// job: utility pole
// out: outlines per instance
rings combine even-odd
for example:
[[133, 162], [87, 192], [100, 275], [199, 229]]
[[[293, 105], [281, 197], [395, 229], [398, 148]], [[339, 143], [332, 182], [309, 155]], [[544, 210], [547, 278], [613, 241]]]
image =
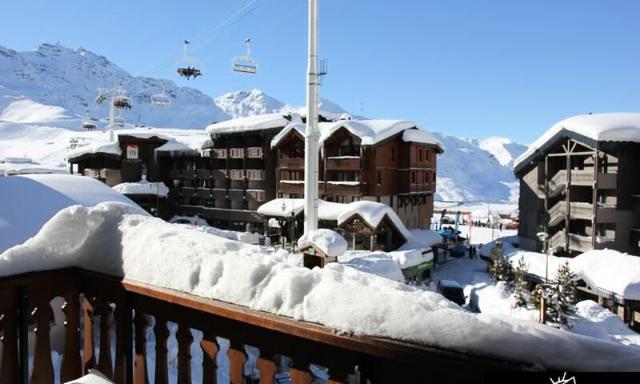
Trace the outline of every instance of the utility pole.
[[318, 0], [309, 0], [308, 41], [308, 60], [307, 83], [307, 114], [305, 134], [305, 174], [304, 199], [304, 233], [306, 234], [317, 229], [318, 221], [318, 166], [319, 138], [320, 134], [318, 128], [318, 96], [319, 76], [317, 62], [318, 50], [317, 24], [318, 20]]

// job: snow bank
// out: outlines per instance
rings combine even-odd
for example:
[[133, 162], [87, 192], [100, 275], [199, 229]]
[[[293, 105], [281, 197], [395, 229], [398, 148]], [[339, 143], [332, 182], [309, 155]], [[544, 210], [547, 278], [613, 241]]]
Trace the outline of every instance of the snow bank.
[[115, 191], [124, 195], [152, 195], [161, 197], [166, 198], [169, 193], [169, 188], [162, 182], [149, 182], [145, 180], [142, 180], [138, 182], [131, 182], [123, 183], [116, 185], [112, 187]]
[[187, 292], [204, 297], [217, 299], [301, 320], [323, 324], [341, 331], [396, 339], [465, 352], [529, 362], [547, 367], [580, 370], [632, 370], [640, 368], [640, 350], [573, 334], [535, 323], [471, 313], [461, 309], [437, 293], [427, 292], [335, 263], [311, 270], [284, 263], [284, 253], [270, 253], [265, 249], [182, 228], [149, 216], [132, 214], [137, 208], [121, 203], [104, 203], [92, 208], [76, 206], [63, 209], [47, 223], [37, 235], [25, 243], [10, 249], [0, 255], [0, 274], [4, 276], [30, 271], [75, 266], [96, 270], [157, 286]]
[[[262, 215], [269, 217], [278, 217], [289, 218], [293, 215], [296, 216], [304, 211], [304, 199], [286, 198], [277, 198], [265, 203], [258, 208], [257, 212]], [[338, 217], [348, 204], [329, 202], [322, 200], [318, 200], [318, 218], [321, 220], [332, 221], [336, 221]]]
[[640, 257], [626, 254], [613, 250], [591, 250], [576, 257], [571, 260], [571, 266], [575, 273], [590, 283], [600, 288], [614, 293], [630, 300], [640, 300]]
[[48, 122], [58, 120], [69, 119], [66, 109], [56, 106], [46, 105], [24, 98], [22, 98], [10, 103], [0, 113], [0, 120], [11, 121], [9, 122], [20, 123]]
[[631, 330], [626, 326], [621, 318], [602, 306], [591, 300], [587, 300], [576, 303], [576, 315], [572, 319], [572, 325], [571, 332], [605, 340], [617, 342], [626, 345], [634, 346], [640, 348], [640, 334]]
[[404, 283], [405, 279], [397, 262], [386, 253], [382, 252], [354, 251], [348, 251], [343, 255], [338, 258], [338, 262], [343, 265], [356, 269], [363, 272], [375, 275], [395, 281]]
[[0, 195], [2, 199], [0, 206], [0, 252], [24, 241], [37, 233], [44, 224], [63, 208], [78, 204], [83, 206], [90, 207], [105, 201], [115, 201], [127, 204], [136, 209], [138, 213], [144, 214], [144, 211], [128, 198], [116, 192], [101, 182], [86, 177], [57, 174], [59, 175], [33, 175], [0, 177]]
[[298, 247], [301, 248], [308, 246], [314, 246], [330, 257], [336, 257], [342, 255], [347, 249], [347, 242], [341, 235], [330, 229], [317, 229], [317, 230], [306, 233], [298, 239]]
[[591, 139], [598, 141], [621, 141], [640, 142], [640, 113], [603, 113], [601, 114], [594, 114], [574, 116], [559, 122], [554, 125], [537, 140], [520, 156], [513, 163], [515, 168], [542, 147], [556, 135], [564, 130], [573, 132]]

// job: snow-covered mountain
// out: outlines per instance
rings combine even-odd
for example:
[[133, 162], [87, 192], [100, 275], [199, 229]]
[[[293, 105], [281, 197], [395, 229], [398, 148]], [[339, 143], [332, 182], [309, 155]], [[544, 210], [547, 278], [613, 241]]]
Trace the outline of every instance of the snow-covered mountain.
[[487, 146], [485, 140], [471, 139], [462, 139], [435, 132], [436, 137], [441, 141], [445, 151], [438, 159], [437, 172], [437, 196], [438, 200], [474, 202], [480, 201], [501, 202], [517, 202], [518, 192], [518, 182], [513, 173], [511, 164], [514, 158], [524, 151], [526, 147], [502, 138], [490, 138], [490, 142], [509, 142], [510, 146], [506, 147], [496, 145]]
[[[100, 118], [107, 116], [107, 106], [94, 103], [98, 87], [110, 87], [122, 84], [132, 101], [134, 108], [123, 113], [126, 122], [186, 128], [203, 127], [212, 122], [225, 120], [230, 117], [215, 105], [212, 98], [193, 88], [176, 86], [172, 81], [133, 76], [104, 57], [82, 48], [71, 49], [58, 44], [42, 44], [32, 52], [19, 52], [0, 46], [0, 109], [5, 109], [13, 102], [26, 99], [42, 104], [64, 108], [70, 116], [81, 116], [88, 115]], [[151, 95], [164, 92], [170, 99], [172, 103], [169, 108], [158, 108], [150, 104]]]
[[[133, 76], [103, 57], [82, 48], [72, 49], [59, 45], [43, 44], [32, 52], [18, 52], [0, 46], [0, 159], [8, 156], [31, 157], [35, 160], [49, 160], [57, 164], [64, 159], [64, 151], [69, 139], [80, 129], [82, 117], [87, 114], [103, 119], [107, 114], [107, 106], [95, 104], [96, 88], [121, 84], [125, 86], [135, 106], [124, 115], [128, 124], [141, 123], [159, 127], [200, 128], [213, 121], [279, 111], [294, 111], [303, 115], [306, 109], [282, 101], [257, 89], [227, 93], [214, 99], [193, 88], [176, 86], [172, 81]], [[518, 198], [517, 183], [511, 169], [513, 160], [527, 148], [506, 138], [464, 139], [437, 134], [446, 151], [439, 159], [437, 191], [437, 200], [511, 202]], [[321, 99], [320, 110], [326, 117], [336, 117], [348, 111], [332, 101]], [[173, 103], [170, 108], [157, 108], [150, 104], [151, 96], [164, 90]], [[38, 151], [30, 148], [30, 139], [43, 143]]]

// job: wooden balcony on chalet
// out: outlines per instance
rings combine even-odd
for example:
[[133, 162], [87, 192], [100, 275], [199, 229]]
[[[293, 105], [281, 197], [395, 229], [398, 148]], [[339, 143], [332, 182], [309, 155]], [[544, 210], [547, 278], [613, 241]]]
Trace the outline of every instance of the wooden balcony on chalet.
[[356, 171], [361, 169], [361, 158], [358, 156], [340, 156], [336, 157], [327, 157], [325, 161], [325, 170], [351, 170]]
[[304, 185], [303, 181], [298, 181], [280, 180], [277, 187], [279, 193], [290, 194], [303, 194], [304, 189]]
[[435, 193], [435, 184], [431, 183], [426, 183], [422, 184], [410, 184], [410, 188], [409, 188], [411, 193]]
[[280, 168], [289, 169], [303, 169], [304, 167], [304, 158], [281, 157], [280, 157], [278, 160], [278, 165]]
[[[421, 382], [428, 376], [445, 377], [456, 382], [476, 382], [486, 372], [524, 369], [517, 363], [391, 340], [342, 334], [323, 326], [266, 313], [227, 303], [75, 268], [69, 268], [0, 278], [0, 304], [2, 340], [2, 355], [0, 370], [0, 383], [52, 383], [57, 379], [64, 382], [76, 379], [93, 367], [116, 383], [145, 384], [149, 382], [150, 366], [154, 367], [155, 383], [168, 383], [169, 371], [167, 346], [174, 341], [177, 345], [177, 383], [192, 383], [191, 350], [194, 340], [192, 330], [200, 330], [202, 337], [198, 346], [202, 356], [202, 383], [216, 383], [217, 369], [226, 369], [232, 384], [248, 382], [274, 383], [276, 374], [286, 373], [293, 384], [311, 383], [314, 377], [309, 364], [326, 367], [333, 383], [346, 381], [348, 376], [355, 373], [357, 383]], [[54, 377], [51, 336], [51, 326], [62, 327], [61, 365], [58, 378]], [[216, 337], [229, 339], [228, 366], [217, 366], [217, 355], [222, 352]], [[248, 359], [245, 346], [259, 347], [255, 370], [244, 370]], [[153, 333], [155, 349], [154, 361], [147, 355], [148, 333]], [[277, 355], [289, 357], [293, 363], [287, 368], [277, 366]], [[53, 308], [51, 302], [59, 296], [64, 300], [63, 308]], [[177, 324], [175, 339], [171, 338], [168, 322]], [[64, 319], [62, 324], [52, 323], [54, 312]], [[248, 372], [259, 372], [259, 378], [244, 376]], [[29, 342], [31, 336], [34, 341], [33, 348]]]
[[327, 181], [321, 183], [321, 190], [327, 194], [340, 195], [355, 196], [360, 195], [364, 183], [356, 181]]

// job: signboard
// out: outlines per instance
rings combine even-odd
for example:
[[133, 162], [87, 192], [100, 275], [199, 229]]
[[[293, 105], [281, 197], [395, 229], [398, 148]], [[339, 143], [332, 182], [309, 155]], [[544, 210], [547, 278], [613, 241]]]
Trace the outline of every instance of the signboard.
[[137, 159], [139, 158], [138, 149], [138, 145], [136, 144], [128, 144], [126, 150], [126, 158], [129, 159]]

